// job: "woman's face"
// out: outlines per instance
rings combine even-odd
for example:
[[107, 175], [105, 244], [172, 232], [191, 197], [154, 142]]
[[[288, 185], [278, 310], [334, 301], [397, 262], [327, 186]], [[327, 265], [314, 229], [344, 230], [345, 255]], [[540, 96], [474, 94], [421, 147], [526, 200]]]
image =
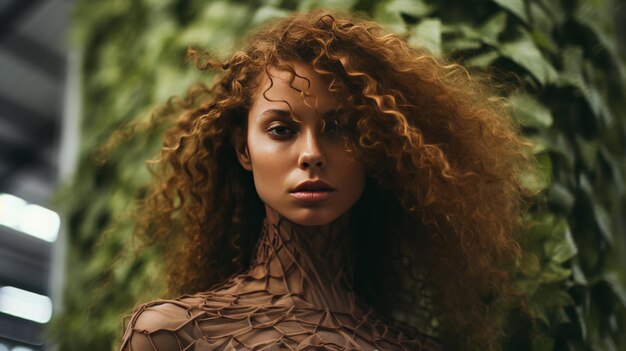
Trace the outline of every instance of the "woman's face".
[[[261, 78], [260, 84], [248, 113], [247, 143], [237, 151], [239, 161], [246, 170], [251, 170], [258, 195], [265, 204], [293, 222], [303, 225], [323, 225], [332, 221], [351, 208], [361, 195], [365, 181], [365, 171], [361, 162], [355, 161], [347, 151], [344, 138], [335, 131], [331, 122], [336, 105], [333, 94], [328, 91], [328, 83], [308, 65], [298, 62], [291, 62], [297, 75], [305, 77], [310, 81], [308, 107], [299, 92], [289, 85], [289, 72], [270, 67], [268, 71], [274, 81], [270, 89], [270, 81], [265, 73]], [[308, 82], [297, 76], [291, 85], [303, 91], [307, 90]], [[328, 122], [322, 131], [322, 119]], [[307, 186], [305, 182], [315, 182]], [[317, 109], [314, 103], [317, 98]]]

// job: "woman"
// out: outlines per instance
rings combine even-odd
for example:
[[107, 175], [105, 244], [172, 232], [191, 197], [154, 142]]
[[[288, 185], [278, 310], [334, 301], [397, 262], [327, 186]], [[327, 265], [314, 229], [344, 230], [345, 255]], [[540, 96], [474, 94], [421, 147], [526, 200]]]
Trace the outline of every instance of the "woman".
[[[522, 253], [516, 239], [530, 193], [521, 185], [520, 172], [533, 172], [528, 143], [521, 139], [501, 99], [496, 99], [457, 65], [444, 65], [428, 53], [408, 47], [406, 43], [368, 20], [320, 11], [283, 18], [250, 35], [244, 49], [223, 63], [191, 50], [190, 54], [200, 69], [223, 68], [214, 87], [198, 86], [190, 89], [187, 100], [177, 102], [183, 112], [166, 109], [162, 117], [176, 117], [176, 125], [167, 130], [152, 190], [145, 202], [138, 231], [150, 237], [166, 251], [166, 267], [172, 294], [187, 294], [172, 300], [158, 300], [139, 306], [129, 320], [121, 350], [280, 350], [284, 349], [389, 350], [496, 349], [503, 326], [494, 307], [523, 305], [523, 296], [512, 287], [510, 273]], [[423, 321], [441, 323], [438, 339], [429, 334]]]

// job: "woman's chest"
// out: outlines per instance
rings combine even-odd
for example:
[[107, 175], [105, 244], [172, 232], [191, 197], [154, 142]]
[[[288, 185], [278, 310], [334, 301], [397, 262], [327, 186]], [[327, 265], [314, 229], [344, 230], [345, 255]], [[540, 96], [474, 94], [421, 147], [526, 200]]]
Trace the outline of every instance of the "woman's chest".
[[222, 298], [207, 298], [200, 304], [187, 310], [188, 319], [177, 326], [170, 326], [170, 332], [163, 332], [160, 337], [162, 342], [170, 345], [179, 344], [179, 350], [362, 350], [435, 350], [426, 346], [426, 341], [408, 336], [397, 327], [386, 324], [372, 313], [356, 315], [311, 306], [295, 297], [287, 297], [273, 301], [263, 301], [260, 297], [253, 304], [249, 296], [233, 301]]

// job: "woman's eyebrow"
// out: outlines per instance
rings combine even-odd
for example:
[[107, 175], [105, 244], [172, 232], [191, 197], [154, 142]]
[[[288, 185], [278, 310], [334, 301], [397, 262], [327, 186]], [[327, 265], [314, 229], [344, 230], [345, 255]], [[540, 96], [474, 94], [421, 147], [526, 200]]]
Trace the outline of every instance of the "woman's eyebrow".
[[[292, 118], [292, 114], [291, 112], [287, 110], [275, 109], [267, 109], [259, 114], [258, 117], [260, 119], [265, 116], [274, 116], [288, 118]], [[332, 117], [337, 111], [336, 109], [331, 109], [326, 111], [321, 114], [321, 119], [326, 120]]]
[[276, 115], [282, 117], [289, 117], [291, 116], [291, 112], [287, 110], [273, 109], [267, 109], [259, 114], [258, 117], [260, 118], [266, 115]]

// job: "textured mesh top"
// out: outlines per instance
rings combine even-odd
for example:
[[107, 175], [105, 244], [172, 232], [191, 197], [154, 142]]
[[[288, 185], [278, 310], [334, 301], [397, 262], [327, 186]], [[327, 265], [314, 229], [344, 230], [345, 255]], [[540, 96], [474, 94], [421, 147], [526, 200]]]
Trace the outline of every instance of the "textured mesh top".
[[120, 351], [155, 350], [226, 350], [420, 350], [424, 351], [443, 350], [441, 343], [397, 321], [384, 317], [362, 302], [352, 288], [352, 274], [351, 235], [346, 235], [347, 216], [342, 216], [326, 226], [302, 226], [294, 223], [274, 211], [266, 216], [249, 268], [243, 273], [233, 276], [210, 291], [180, 297], [173, 300], [158, 300], [138, 306], [127, 324]]

